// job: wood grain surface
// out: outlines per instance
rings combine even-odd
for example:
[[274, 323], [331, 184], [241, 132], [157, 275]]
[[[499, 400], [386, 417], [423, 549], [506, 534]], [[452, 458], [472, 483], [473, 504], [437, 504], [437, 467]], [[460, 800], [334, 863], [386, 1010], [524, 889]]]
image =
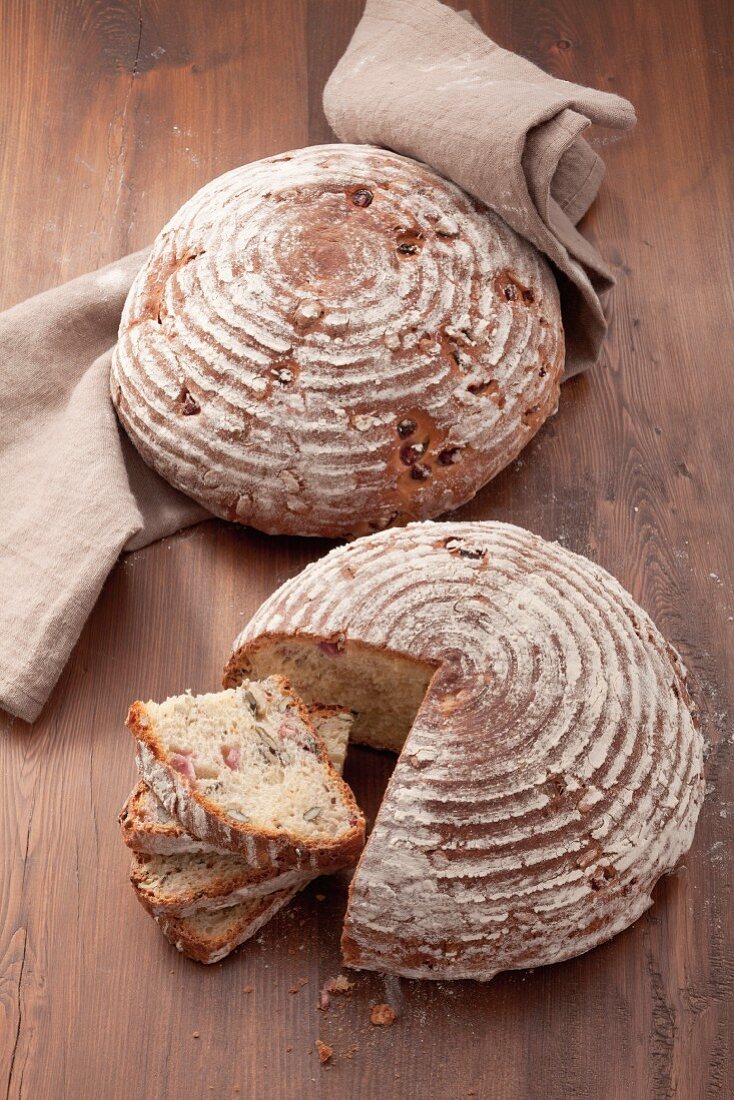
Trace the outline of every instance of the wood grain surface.
[[[731, 725], [734, 626], [731, 233], [732, 26], [729, 0], [464, 0], [494, 39], [562, 77], [621, 92], [637, 105], [640, 121], [632, 134], [591, 133], [608, 166], [608, 177], [584, 227], [618, 271], [611, 330], [600, 368], [564, 387], [559, 413], [516, 462], [459, 515], [516, 522], [596, 559], [623, 582], [683, 654], [704, 719], [709, 791], [692, 852], [680, 869], [657, 887], [655, 907], [628, 932], [584, 957], [544, 970], [503, 975], [487, 985], [414, 983], [357, 974], [352, 994], [317, 1012], [318, 990], [339, 969], [338, 932], [345, 903], [344, 879], [319, 880], [245, 948], [221, 965], [205, 968], [177, 956], [133, 899], [115, 817], [134, 777], [132, 744], [121, 723], [132, 698], [214, 688], [235, 633], [273, 588], [327, 548], [325, 543], [271, 538], [212, 522], [123, 559], [114, 572], [43, 715], [34, 728], [0, 717], [0, 1084], [11, 1098], [183, 1098], [245, 1096], [265, 1100], [400, 1098], [719, 1098], [734, 1094], [734, 909], [731, 891], [734, 789]], [[331, 137], [321, 109], [321, 89], [359, 17], [360, 0], [3, 0], [0, 31], [0, 207], [3, 231], [0, 292], [3, 306], [146, 244], [180, 203], [209, 178], [248, 160]], [[352, 749], [346, 773], [361, 801], [374, 813], [391, 766], [385, 755]], [[369, 1024], [370, 1003], [386, 999], [400, 1012], [392, 1029]], [[314, 1046], [317, 1037], [334, 1047], [333, 1063], [321, 1068]]]

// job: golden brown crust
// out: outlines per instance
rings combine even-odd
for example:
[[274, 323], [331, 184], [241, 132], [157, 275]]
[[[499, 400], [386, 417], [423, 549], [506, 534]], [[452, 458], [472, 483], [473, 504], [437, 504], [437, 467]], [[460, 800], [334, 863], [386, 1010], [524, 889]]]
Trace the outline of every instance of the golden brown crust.
[[141, 779], [136, 785], [128, 796], [118, 816], [118, 822], [124, 843], [129, 847], [134, 848], [133, 842], [136, 831], [136, 821], [140, 819], [139, 804], [144, 795], [146, 787]]

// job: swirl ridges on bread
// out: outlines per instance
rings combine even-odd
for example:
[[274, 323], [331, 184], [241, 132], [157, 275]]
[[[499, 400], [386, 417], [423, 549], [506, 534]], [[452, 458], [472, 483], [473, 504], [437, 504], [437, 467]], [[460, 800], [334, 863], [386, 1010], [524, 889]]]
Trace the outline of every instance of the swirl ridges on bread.
[[120, 419], [143, 458], [166, 479], [218, 515], [274, 533], [349, 536], [439, 514], [464, 502], [517, 455], [556, 406], [564, 353], [558, 294], [551, 270], [539, 253], [492, 213], [421, 163], [367, 146], [329, 145], [309, 148], [249, 164], [212, 181], [184, 205], [161, 232], [127, 299], [112, 367], [111, 392]]
[[[368, 537], [333, 551], [280, 588], [260, 609], [237, 640], [224, 680], [234, 684], [246, 673], [285, 672], [299, 692], [356, 709], [355, 740], [403, 748], [353, 881], [343, 940], [345, 961], [352, 966], [417, 977], [490, 979], [498, 971], [555, 962], [588, 950], [633, 923], [651, 903], [651, 889], [689, 847], [703, 796], [702, 741], [680, 659], [628, 593], [602, 567], [512, 525], [489, 523], [421, 523]], [[404, 700], [412, 694], [414, 715], [407, 714]]]

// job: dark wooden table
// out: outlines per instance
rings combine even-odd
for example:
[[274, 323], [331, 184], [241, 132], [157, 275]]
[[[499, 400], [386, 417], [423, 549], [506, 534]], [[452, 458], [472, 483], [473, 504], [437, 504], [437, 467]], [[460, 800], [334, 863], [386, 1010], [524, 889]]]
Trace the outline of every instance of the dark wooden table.
[[[621, 92], [636, 103], [641, 121], [632, 134], [592, 134], [608, 165], [608, 179], [584, 227], [618, 271], [611, 332], [598, 370], [565, 386], [559, 412], [517, 462], [461, 513], [516, 522], [596, 559], [620, 578], [684, 655], [704, 718], [709, 791], [692, 851], [682, 867], [657, 888], [655, 907], [628, 932], [582, 958], [544, 970], [504, 975], [487, 985], [410, 983], [357, 975], [353, 994], [317, 1012], [317, 990], [340, 969], [337, 938], [345, 897], [344, 880], [320, 880], [235, 957], [208, 970], [176, 955], [133, 899], [115, 818], [134, 776], [132, 747], [121, 721], [132, 698], [214, 688], [235, 632], [273, 588], [326, 548], [326, 543], [274, 539], [212, 522], [119, 562], [36, 728], [0, 718], [0, 1078], [10, 1097], [47, 1098], [312, 1098], [559, 1098], [724, 1097], [733, 1095], [734, 975], [731, 851], [734, 827], [731, 726], [734, 618], [732, 488], [734, 456], [730, 253], [731, 203], [732, 38], [729, 0], [554, 0], [466, 0], [493, 38], [562, 77]], [[145, 245], [183, 200], [208, 179], [245, 161], [331, 137], [321, 110], [321, 89], [360, 15], [360, 0], [3, 0], [0, 36], [0, 187], [3, 238], [1, 306]], [[373, 812], [391, 765], [383, 755], [355, 749], [347, 772], [361, 800]], [[400, 1011], [390, 1030], [369, 1025], [369, 1003], [386, 999]], [[333, 1065], [321, 1068], [313, 1047], [317, 1036], [335, 1047]]]

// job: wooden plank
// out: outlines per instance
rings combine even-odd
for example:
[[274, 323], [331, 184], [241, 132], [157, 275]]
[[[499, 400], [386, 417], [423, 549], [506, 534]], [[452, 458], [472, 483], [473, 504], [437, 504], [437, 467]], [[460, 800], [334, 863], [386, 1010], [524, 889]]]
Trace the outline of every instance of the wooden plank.
[[[0, 1081], [10, 1097], [240, 1095], [260, 1098], [485, 1097], [500, 1098], [725, 1097], [731, 1088], [734, 987], [731, 863], [734, 787], [729, 719], [733, 680], [731, 349], [731, 38], [726, 0], [673, 0], [665, 5], [574, 0], [477, 0], [467, 5], [501, 44], [524, 54], [559, 76], [622, 92], [636, 102], [641, 120], [634, 134], [592, 133], [608, 164], [608, 178], [585, 226], [618, 271], [613, 324], [599, 370], [564, 387], [560, 411], [516, 462], [459, 514], [515, 521], [593, 557], [619, 577], [683, 653], [703, 715], [710, 790], [691, 855], [657, 890], [654, 909], [618, 939], [577, 960], [539, 971], [504, 975], [487, 985], [416, 983], [356, 975], [354, 991], [322, 1014], [315, 1008], [320, 985], [339, 970], [338, 936], [346, 889], [344, 876], [318, 882], [238, 954], [220, 966], [202, 968], [177, 957], [131, 897], [115, 816], [133, 780], [132, 750], [121, 721], [131, 698], [214, 688], [234, 634], [269, 592], [328, 547], [323, 541], [273, 539], [213, 522], [124, 559], [111, 577], [53, 696], [35, 729], [1, 717], [0, 768]], [[220, 0], [215, 6], [190, 0], [54, 0], [46, 5], [3, 0], [0, 40], [0, 171], [4, 236], [0, 305], [6, 305], [147, 242], [184, 198], [211, 177], [241, 162], [301, 144], [330, 140], [319, 93], [359, 17], [361, 0]], [[347, 776], [372, 814], [391, 769], [387, 756], [354, 750]], [[400, 1005], [400, 1022], [383, 1031], [368, 1024], [370, 1002], [387, 998]], [[318, 1036], [335, 1047], [334, 1067], [320, 1068], [312, 1046]]]

